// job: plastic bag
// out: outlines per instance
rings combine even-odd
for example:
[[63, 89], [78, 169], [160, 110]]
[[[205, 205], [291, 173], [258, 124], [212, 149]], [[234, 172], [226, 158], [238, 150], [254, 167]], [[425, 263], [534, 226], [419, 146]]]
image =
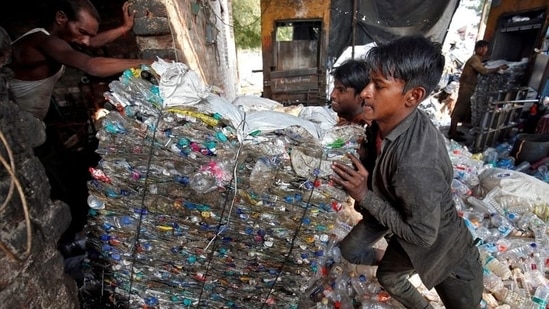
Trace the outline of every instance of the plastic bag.
[[493, 196], [494, 200], [502, 205], [504, 208], [509, 209], [526, 205], [531, 205], [535, 207], [540, 207], [549, 208], [549, 184], [546, 183], [534, 177], [521, 172], [496, 168], [484, 170], [479, 176], [479, 190], [486, 193], [491, 191], [495, 188], [499, 188], [499, 192]]
[[164, 100], [164, 106], [177, 106], [194, 105], [198, 103], [209, 96], [211, 92], [208, 86], [204, 84], [198, 74], [182, 63], [178, 62], [167, 62], [161, 59], [159, 59], [151, 65], [152, 67], [161, 77], [159, 84], [160, 93]]

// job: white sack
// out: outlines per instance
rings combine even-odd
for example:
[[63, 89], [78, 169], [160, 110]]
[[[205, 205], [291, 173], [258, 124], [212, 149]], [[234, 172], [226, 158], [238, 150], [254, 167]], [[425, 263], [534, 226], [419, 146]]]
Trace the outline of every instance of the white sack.
[[497, 168], [491, 168], [483, 171], [479, 176], [479, 186], [484, 196], [495, 188], [498, 188], [497, 193], [493, 198], [505, 208], [509, 210], [521, 208], [527, 206], [544, 206], [549, 207], [549, 184], [546, 183], [534, 177], [524, 173], [516, 171]]
[[245, 95], [237, 97], [237, 98], [231, 103], [241, 109], [244, 112], [248, 113], [256, 111], [274, 110], [276, 108], [283, 107], [283, 104], [273, 100], [266, 98], [256, 96], [248, 95]]
[[318, 129], [311, 121], [281, 112], [271, 111], [259, 111], [246, 114], [245, 118], [244, 137], [255, 131], [271, 132], [293, 126], [298, 126], [303, 128], [309, 132], [314, 138], [320, 139], [321, 135]]
[[150, 66], [160, 75], [159, 88], [161, 97], [163, 98], [165, 107], [184, 106], [193, 106], [209, 96], [211, 92], [208, 86], [204, 84], [198, 74], [181, 62], [167, 62], [161, 59], [159, 59]]

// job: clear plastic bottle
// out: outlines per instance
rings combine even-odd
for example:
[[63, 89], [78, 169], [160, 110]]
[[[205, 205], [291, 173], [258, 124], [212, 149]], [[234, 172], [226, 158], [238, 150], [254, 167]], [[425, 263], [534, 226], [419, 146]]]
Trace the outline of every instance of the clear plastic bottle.
[[510, 305], [514, 309], [525, 309], [536, 308], [535, 305], [536, 305], [530, 298], [523, 295], [515, 291], [511, 290], [507, 288], [502, 289], [493, 293], [496, 299], [502, 302], [502, 303]]
[[542, 165], [540, 166], [539, 166], [533, 176], [545, 182], [549, 182], [549, 167], [546, 165]]
[[515, 166], [514, 170], [520, 172], [526, 172], [530, 167], [531, 166], [529, 162], [528, 161], [524, 161], [519, 164], [520, 165]]
[[496, 149], [492, 147], [488, 147], [482, 154], [483, 156], [483, 160], [485, 164], [489, 164], [493, 166], [491, 167], [495, 167], [498, 159], [498, 153]]
[[499, 232], [493, 231], [488, 228], [484, 226], [480, 226], [476, 228], [475, 232], [475, 236], [482, 240], [486, 243], [487, 242], [491, 242], [497, 240], [499, 236]]
[[515, 265], [512, 270], [512, 282], [510, 285], [513, 289], [514, 290], [522, 294], [522, 295], [526, 295], [530, 296], [532, 292], [532, 287], [528, 282], [519, 264], [518, 266]]
[[484, 287], [491, 292], [496, 292], [501, 290], [504, 288], [504, 284], [502, 278], [501, 278], [490, 271], [486, 269], [485, 268], [483, 279]]
[[464, 201], [463, 198], [456, 195], [454, 195], [453, 198], [455, 206], [458, 212], [467, 210], [467, 206]]
[[351, 273], [351, 285], [352, 285], [355, 292], [356, 292], [357, 296], [358, 299], [362, 299], [369, 293], [368, 288], [368, 281], [365, 275], [357, 275], [355, 272]]
[[519, 221], [521, 217], [520, 214], [512, 212], [507, 212], [506, 217], [508, 220], [514, 224]]
[[514, 196], [506, 196], [504, 195], [499, 198], [500, 203], [504, 209], [508, 212], [513, 213], [524, 215], [524, 214], [533, 212], [533, 205], [530, 201], [518, 198]]
[[547, 244], [547, 227], [544, 221], [535, 215], [531, 217], [528, 225], [530, 229], [533, 232], [535, 240], [537, 244], [543, 245]]
[[352, 299], [343, 292], [338, 290], [334, 290], [330, 293], [325, 296], [330, 300], [330, 302], [334, 304], [334, 308], [347, 309], [352, 309], [353, 307], [352, 303]]
[[467, 202], [474, 207], [477, 211], [488, 214], [495, 213], [497, 213], [503, 215], [505, 212], [503, 208], [497, 206], [501, 206], [498, 204], [490, 204], [483, 201], [473, 196], [469, 196], [468, 198], [467, 196]]
[[348, 271], [343, 270], [335, 279], [332, 284], [333, 288], [333, 290], [345, 296], [350, 298], [354, 296], [354, 292], [351, 285], [350, 280], [351, 282], [351, 278]]
[[532, 301], [537, 304], [537, 308], [536, 306], [535, 309], [544, 309], [546, 308], [549, 301], [549, 287], [542, 285], [537, 287], [535, 293], [532, 298]]
[[515, 224], [517, 228], [521, 229], [519, 230], [527, 231], [530, 227], [530, 222], [536, 215], [529, 211], [524, 213], [523, 213], [519, 219], [520, 220], [517, 220]]
[[535, 288], [542, 286], [547, 286], [549, 282], [546, 280], [545, 275], [538, 270], [536, 269], [528, 269], [524, 274], [524, 276], [529, 285]]
[[380, 303], [375, 300], [371, 300], [361, 303], [360, 309], [389, 309], [394, 308], [392, 305], [384, 303]]
[[506, 237], [515, 229], [513, 224], [504, 216], [503, 216], [498, 213], [492, 213], [490, 217], [490, 221], [493, 227], [497, 228], [500, 233], [502, 237]]
[[342, 213], [344, 212], [340, 212], [337, 217], [333, 228], [332, 232], [338, 241], [342, 239], [349, 233], [352, 228], [351, 222], [348, 221], [351, 221], [345, 218], [342, 218]]
[[512, 274], [510, 269], [508, 265], [492, 256], [490, 253], [484, 250], [480, 251], [481, 260], [483, 263], [484, 267], [493, 273], [501, 278], [501, 279], [506, 280], [510, 278]]
[[525, 258], [532, 253], [537, 248], [537, 244], [535, 243], [530, 243], [528, 242], [524, 243], [517, 242], [517, 243], [512, 245], [509, 249], [502, 253], [501, 256], [510, 260], [511, 261], [517, 261], [521, 259], [521, 258]]
[[456, 197], [464, 198], [471, 195], [472, 192], [470, 188], [465, 184], [457, 179], [453, 178], [451, 185], [452, 191]]

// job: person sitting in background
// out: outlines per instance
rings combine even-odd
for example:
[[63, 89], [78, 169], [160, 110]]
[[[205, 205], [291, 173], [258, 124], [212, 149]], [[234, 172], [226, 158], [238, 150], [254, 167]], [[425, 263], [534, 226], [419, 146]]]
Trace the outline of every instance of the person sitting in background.
[[464, 141], [463, 133], [462, 133], [457, 130], [458, 124], [459, 122], [471, 124], [471, 98], [475, 91], [478, 81], [478, 75], [480, 74], [485, 75], [509, 68], [506, 64], [501, 65], [495, 68], [486, 68], [482, 63], [482, 59], [488, 52], [488, 42], [484, 40], [481, 40], [475, 43], [474, 53], [466, 62], [460, 75], [458, 97], [453, 111], [451, 115], [451, 121], [448, 133], [448, 137], [457, 141]]
[[[372, 48], [367, 57], [370, 68], [370, 81], [360, 94], [365, 101], [364, 112], [367, 119], [372, 119], [372, 125], [368, 127], [367, 162], [363, 162], [352, 154], [347, 154], [354, 166], [334, 161], [332, 180], [358, 202], [363, 218], [344, 238], [339, 244], [342, 256], [352, 264], [378, 265], [376, 276], [379, 282], [388, 293], [407, 308], [426, 309], [433, 308], [429, 301], [407, 280], [416, 272], [427, 289], [435, 288], [445, 307], [449, 309], [479, 308], [483, 290], [483, 272], [478, 249], [473, 243], [472, 237], [462, 218], [458, 214], [452, 195], [453, 166], [448, 154], [445, 138], [425, 113], [416, 107], [430, 94], [440, 80], [444, 64], [444, 58], [439, 44], [421, 36], [404, 36], [388, 43]], [[383, 237], [389, 238], [386, 251], [381, 259], [372, 245]]]
[[10, 83], [10, 91], [13, 98], [16, 103], [39, 119], [44, 120], [48, 111], [54, 86], [57, 81], [63, 74], [65, 66], [72, 67], [92, 76], [101, 77], [108, 77], [141, 64], [150, 64], [155, 60], [147, 59], [125, 59], [98, 57], [91, 57], [73, 47], [100, 47], [122, 36], [133, 28], [134, 14], [130, 9], [128, 1], [123, 4], [123, 11], [124, 21], [123, 25], [117, 28], [98, 33], [100, 18], [96, 9], [89, 0], [58, 0], [51, 4], [46, 27], [33, 29], [24, 34], [12, 43], [12, 58], [9, 67], [14, 73], [14, 77]]
[[360, 93], [364, 87], [368, 84], [369, 80], [368, 66], [365, 61], [361, 60], [351, 59], [344, 62], [331, 73], [334, 79], [334, 86], [330, 96], [332, 108], [337, 114], [338, 118], [337, 126], [352, 124], [365, 125], [369, 123], [364, 116], [363, 110], [364, 100], [360, 97]]

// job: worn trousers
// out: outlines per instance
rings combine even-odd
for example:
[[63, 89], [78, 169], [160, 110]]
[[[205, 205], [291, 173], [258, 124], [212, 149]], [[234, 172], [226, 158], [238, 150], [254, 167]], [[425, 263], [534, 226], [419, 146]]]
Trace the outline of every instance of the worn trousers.
[[[477, 247], [471, 245], [464, 259], [455, 267], [447, 278], [435, 286], [436, 291], [447, 309], [470, 309], [479, 308], [482, 296], [483, 286], [483, 271]], [[391, 238], [383, 258], [379, 263], [376, 275], [379, 282], [388, 293], [407, 308], [416, 309], [428, 309], [432, 308], [428, 300], [407, 280], [416, 272], [407, 254], [396, 239]], [[371, 246], [387, 233], [387, 230], [370, 222], [367, 223], [360, 221], [340, 243], [341, 255], [350, 262], [356, 264], [372, 265], [375, 261], [375, 252]]]

